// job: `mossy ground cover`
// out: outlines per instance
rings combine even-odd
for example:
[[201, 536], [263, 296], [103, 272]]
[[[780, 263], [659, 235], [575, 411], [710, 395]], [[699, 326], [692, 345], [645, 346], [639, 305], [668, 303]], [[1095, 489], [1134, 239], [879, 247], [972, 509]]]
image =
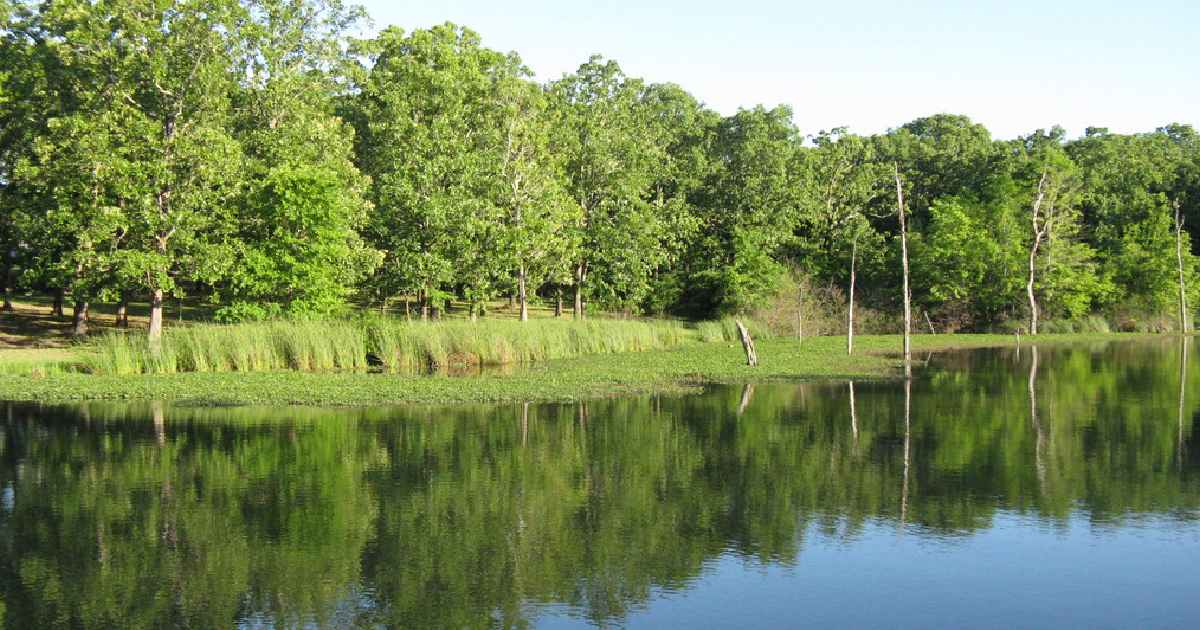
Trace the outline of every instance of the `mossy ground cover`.
[[[595, 355], [542, 362], [509, 370], [481, 370], [479, 374], [463, 376], [438, 375], [424, 376], [360, 372], [300, 372], [294, 371], [162, 374], [110, 376], [77, 373], [13, 374], [0, 369], [0, 400], [60, 402], [75, 400], [158, 399], [193, 405], [367, 405], [424, 402], [484, 402], [574, 400], [659, 391], [680, 391], [706, 384], [835, 378], [889, 378], [898, 374], [900, 341], [898, 336], [856, 336], [856, 354], [846, 356], [843, 337], [819, 337], [804, 339], [764, 339], [758, 343], [761, 365], [756, 368], [747, 367], [739, 344], [726, 342], [696, 342], [675, 349]], [[942, 350], [1014, 345], [1014, 337], [995, 335], [916, 335], [913, 340], [918, 366], [926, 353]], [[1085, 335], [1039, 335], [1038, 344], [1101, 342], [1147, 337], [1127, 334]]]

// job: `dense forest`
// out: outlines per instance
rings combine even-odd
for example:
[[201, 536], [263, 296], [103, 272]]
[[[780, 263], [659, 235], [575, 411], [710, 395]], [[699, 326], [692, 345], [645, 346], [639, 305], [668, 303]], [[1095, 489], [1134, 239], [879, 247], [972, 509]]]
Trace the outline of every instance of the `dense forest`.
[[408, 32], [392, 26], [364, 40], [364, 12], [339, 0], [0, 0], [0, 245], [5, 301], [13, 291], [42, 292], [74, 305], [80, 322], [90, 302], [149, 301], [151, 340], [161, 333], [162, 305], [167, 297], [200, 296], [222, 321], [332, 315], [363, 305], [438, 318], [452, 301], [474, 318], [499, 296], [514, 296], [523, 320], [532, 299], [584, 318], [585, 310], [703, 318], [808, 300], [841, 312], [857, 303], [865, 326], [896, 331], [907, 292], [914, 320], [937, 331], [1037, 328], [1037, 322], [1092, 322], [1128, 330], [1188, 327], [1200, 297], [1194, 235], [1200, 227], [1200, 136], [1185, 123], [1127, 136], [1092, 127], [1077, 139], [1055, 126], [1003, 141], [963, 115], [934, 114], [870, 137], [839, 128], [804, 134], [787, 106], [752, 106], [722, 117], [677, 85], [627, 77], [615, 61], [593, 56], [571, 74], [540, 84], [516, 54], [490, 50], [472, 30], [452, 24]]

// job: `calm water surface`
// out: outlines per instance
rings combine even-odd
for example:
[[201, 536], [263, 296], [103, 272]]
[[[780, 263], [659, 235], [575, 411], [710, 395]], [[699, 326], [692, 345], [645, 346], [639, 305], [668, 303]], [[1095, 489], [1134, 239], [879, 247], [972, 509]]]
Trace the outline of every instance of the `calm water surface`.
[[570, 405], [415, 407], [366, 410], [210, 409], [95, 404], [66, 408], [0, 404], [0, 625], [9, 628], [536, 627], [1195, 627], [1200, 615], [1200, 446], [1193, 443], [1200, 415], [1200, 351], [1184, 355], [1178, 341], [960, 353], [934, 357], [910, 388], [895, 382], [784, 384], [715, 388], [702, 395], [617, 399]]

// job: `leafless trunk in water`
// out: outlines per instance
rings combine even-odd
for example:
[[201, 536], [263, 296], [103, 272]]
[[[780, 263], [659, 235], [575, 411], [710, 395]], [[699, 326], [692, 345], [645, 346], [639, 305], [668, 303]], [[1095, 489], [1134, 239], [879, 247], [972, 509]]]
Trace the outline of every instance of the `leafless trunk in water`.
[[521, 442], [523, 448], [527, 445], [529, 413], [529, 402], [525, 402], [522, 407], [521, 428]]
[[904, 406], [904, 434], [903, 457], [903, 472], [901, 506], [900, 524], [902, 528], [906, 522], [907, 513], [911, 459], [911, 379], [905, 379], [904, 386], [905, 397]]
[[1178, 406], [1177, 464], [1182, 471], [1182, 466], [1184, 454], [1184, 432], [1185, 410], [1185, 399], [1187, 388], [1188, 348], [1190, 340], [1189, 336], [1181, 338], [1180, 365], [1179, 371], [1180, 375]]
[[1031, 349], [1032, 356], [1028, 380], [1028, 388], [1030, 403], [1030, 414], [1032, 425], [1035, 431], [1035, 463], [1039, 485], [1039, 492], [1044, 495], [1046, 474], [1044, 461], [1045, 439], [1045, 433], [1038, 415], [1036, 391], [1036, 380], [1039, 367], [1039, 358], [1038, 349], [1035, 344]]
[[152, 420], [155, 432], [157, 444], [161, 447], [165, 445], [166, 440], [165, 431], [165, 422], [164, 405], [162, 401], [154, 401], [151, 403], [152, 415]]
[[851, 424], [852, 434], [855, 446], [858, 444], [859, 432], [856, 409], [855, 386], [853, 379], [848, 382], [849, 388], [849, 405]]
[[739, 417], [743, 415], [751, 401], [753, 396], [755, 387], [753, 384], [748, 383], [743, 386], [741, 398], [737, 414]]

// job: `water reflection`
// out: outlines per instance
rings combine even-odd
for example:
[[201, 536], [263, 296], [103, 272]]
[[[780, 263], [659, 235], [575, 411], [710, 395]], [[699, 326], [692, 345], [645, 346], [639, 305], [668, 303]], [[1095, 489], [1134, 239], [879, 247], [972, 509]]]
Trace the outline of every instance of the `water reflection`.
[[[88, 405], [70, 409], [5, 405], [0, 431], [0, 619], [10, 628], [312, 625], [334, 627], [441, 627], [520, 626], [536, 622], [667, 623], [736, 593], [747, 603], [783, 587], [819, 589], [865, 567], [883, 576], [892, 562], [933, 589], [947, 567], [987, 565], [978, 585], [1022, 594], [1021, 581], [993, 568], [989, 540], [1012, 554], [1052, 535], [1059, 543], [1038, 558], [1049, 565], [1075, 541], [1088, 551], [1062, 571], [1083, 570], [1098, 557], [1090, 531], [1138, 558], [1156, 558], [1151, 543], [1162, 538], [1184, 551], [1197, 549], [1200, 464], [1188, 454], [1200, 403], [1187, 346], [1170, 343], [1041, 349], [1026, 343], [1018, 360], [1013, 349], [936, 357], [917, 381], [738, 386], [689, 397], [616, 399], [568, 405], [462, 406], [364, 410], [179, 409], [160, 405]], [[763, 615], [834, 614], [835, 593], [819, 599], [778, 598], [756, 604]], [[853, 589], [864, 599], [896, 586], [878, 577]], [[894, 622], [895, 608], [862, 623]], [[1161, 538], [1125, 534], [1152, 531]]]

